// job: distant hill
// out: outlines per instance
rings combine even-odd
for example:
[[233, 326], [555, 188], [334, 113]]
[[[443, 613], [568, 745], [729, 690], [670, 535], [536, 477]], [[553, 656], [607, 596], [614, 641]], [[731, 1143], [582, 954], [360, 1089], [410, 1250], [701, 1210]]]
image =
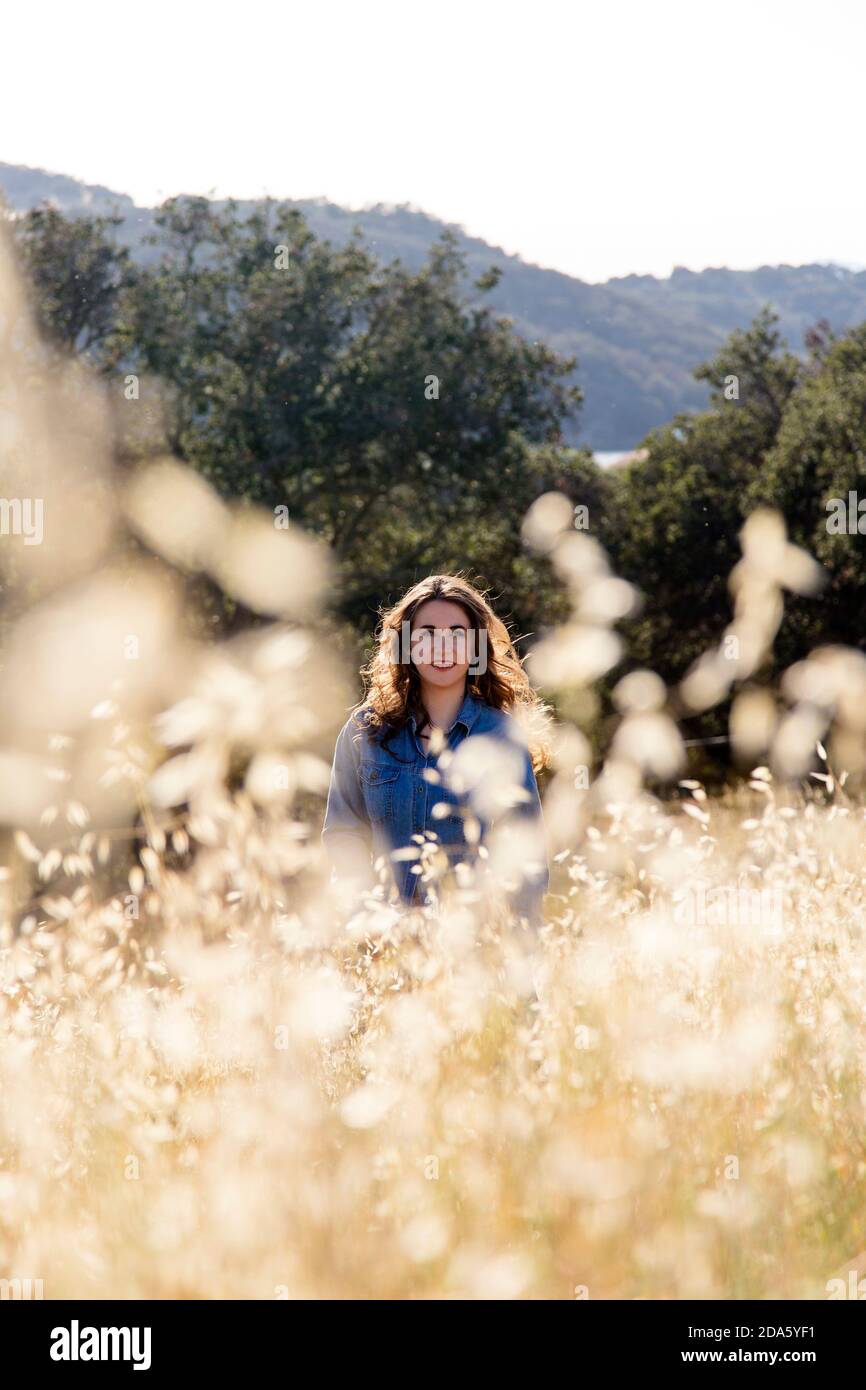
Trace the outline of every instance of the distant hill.
[[[764, 303], [774, 305], [791, 348], [801, 351], [804, 331], [823, 318], [837, 331], [866, 320], [866, 274], [828, 265], [763, 267], [749, 272], [714, 268], [695, 273], [678, 266], [669, 278], [632, 275], [594, 284], [528, 263], [418, 210], [380, 205], [355, 213], [323, 200], [285, 200], [302, 211], [316, 235], [341, 245], [358, 226], [373, 253], [385, 261], [398, 257], [409, 267], [417, 270], [446, 224], [457, 238], [472, 279], [493, 265], [502, 268], [502, 280], [485, 301], [512, 319], [519, 332], [578, 359], [577, 375], [586, 399], [572, 439], [599, 451], [630, 450], [651, 430], [682, 410], [699, 409], [706, 403], [706, 389], [691, 378], [691, 372], [735, 328], [747, 326]], [[27, 210], [47, 199], [68, 215], [119, 212], [124, 219], [120, 234], [139, 257], [149, 255], [142, 239], [153, 227], [153, 209], [138, 207], [127, 195], [61, 175], [0, 163], [0, 188], [12, 209]]]

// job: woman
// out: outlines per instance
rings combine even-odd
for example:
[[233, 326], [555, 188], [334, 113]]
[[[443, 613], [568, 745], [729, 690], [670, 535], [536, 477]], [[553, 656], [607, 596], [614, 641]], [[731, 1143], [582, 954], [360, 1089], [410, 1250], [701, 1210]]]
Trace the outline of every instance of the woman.
[[429, 883], [446, 865], [488, 863], [514, 911], [539, 926], [548, 873], [536, 772], [546, 761], [546, 748], [526, 733], [528, 723], [543, 724], [544, 708], [531, 688], [506, 628], [479, 591], [459, 576], [435, 575], [418, 583], [382, 617], [376, 652], [365, 671], [366, 697], [351, 713], [337, 740], [322, 838], [336, 877], [359, 885], [372, 883], [372, 862], [383, 855], [397, 892], [405, 904], [419, 904], [429, 899]]

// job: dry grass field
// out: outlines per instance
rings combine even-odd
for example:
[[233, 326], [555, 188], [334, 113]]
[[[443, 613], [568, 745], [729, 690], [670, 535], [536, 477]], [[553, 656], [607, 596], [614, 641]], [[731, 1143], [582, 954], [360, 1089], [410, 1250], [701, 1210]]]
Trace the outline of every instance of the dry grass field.
[[[532, 940], [468, 881], [423, 912], [399, 913], [383, 901], [349, 904], [327, 883], [316, 827], [334, 734], [352, 694], [326, 625], [330, 561], [310, 539], [252, 510], [228, 509], [202, 481], [167, 459], [120, 478], [112, 461], [112, 412], [106, 395], [41, 349], [6, 261], [0, 263], [3, 496], [43, 501], [44, 537], [32, 546], [11, 532], [0, 540], [6, 603], [0, 681], [0, 820], [6, 828], [0, 882], [0, 1278], [43, 1280], [45, 1298], [825, 1298], [827, 1280], [866, 1248], [866, 912], [864, 807], [839, 769], [861, 772], [866, 662], [855, 654], [828, 650], [793, 671], [773, 696], [750, 684], [777, 629], [783, 589], [809, 587], [812, 562], [788, 545], [776, 518], [759, 515], [744, 536], [729, 642], [673, 693], [643, 672], [617, 687], [621, 721], [606, 764], [581, 786], [593, 686], [621, 657], [615, 624], [633, 599], [589, 538], [570, 531], [556, 496], [537, 504], [526, 523], [526, 542], [549, 553], [573, 600], [573, 619], [545, 637], [533, 661], [542, 686], [563, 697], [545, 806], [556, 870], [544, 931]], [[753, 771], [738, 792], [714, 799], [686, 774], [675, 710], [705, 708], [737, 688], [731, 737]], [[269, 620], [252, 634], [211, 645], [196, 636], [179, 575], [201, 573]], [[436, 847], [418, 847], [423, 873], [437, 883]], [[491, 867], [507, 876], [509, 845], [492, 845]], [[661, 777], [678, 792], [664, 801], [647, 789]], [[139, 538], [135, 557], [118, 543], [125, 527]]]

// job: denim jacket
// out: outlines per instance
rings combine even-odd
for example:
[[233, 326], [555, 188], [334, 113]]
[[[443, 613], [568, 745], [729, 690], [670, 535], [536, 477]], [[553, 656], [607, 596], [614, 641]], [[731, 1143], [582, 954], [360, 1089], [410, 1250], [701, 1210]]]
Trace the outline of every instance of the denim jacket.
[[[431, 831], [452, 862], [473, 862], [477, 851], [465, 841], [463, 809], [469, 809], [479, 824], [482, 844], [501, 817], [480, 814], [478, 793], [449, 786], [449, 769], [440, 777], [437, 757], [423, 751], [414, 719], [383, 743], [366, 729], [366, 713], [362, 708], [351, 715], [337, 738], [323, 830], [323, 842], [337, 876], [369, 879], [372, 859], [386, 856], [398, 892], [403, 902], [417, 902], [424, 889], [413, 869], [418, 860], [398, 853], [413, 844], [413, 838]], [[483, 735], [503, 745], [502, 750], [514, 772], [513, 781], [523, 790], [523, 801], [503, 816], [529, 822], [539, 849], [522, 867], [516, 865], [518, 885], [509, 895], [513, 909], [537, 925], [541, 918], [541, 902], [548, 885], [548, 868], [543, 846], [543, 825], [540, 798], [528, 748], [513, 717], [468, 694], [447, 734], [447, 747], [456, 751], [466, 739]]]

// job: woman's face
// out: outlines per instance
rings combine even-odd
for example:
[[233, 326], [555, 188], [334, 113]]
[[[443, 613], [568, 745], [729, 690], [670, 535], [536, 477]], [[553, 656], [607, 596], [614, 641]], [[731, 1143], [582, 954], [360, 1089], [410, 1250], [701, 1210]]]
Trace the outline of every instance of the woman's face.
[[422, 683], [441, 688], [448, 688], [464, 682], [469, 668], [473, 663], [475, 639], [474, 627], [467, 613], [459, 604], [446, 600], [429, 600], [421, 605], [413, 618], [411, 628], [411, 658], [419, 673]]

